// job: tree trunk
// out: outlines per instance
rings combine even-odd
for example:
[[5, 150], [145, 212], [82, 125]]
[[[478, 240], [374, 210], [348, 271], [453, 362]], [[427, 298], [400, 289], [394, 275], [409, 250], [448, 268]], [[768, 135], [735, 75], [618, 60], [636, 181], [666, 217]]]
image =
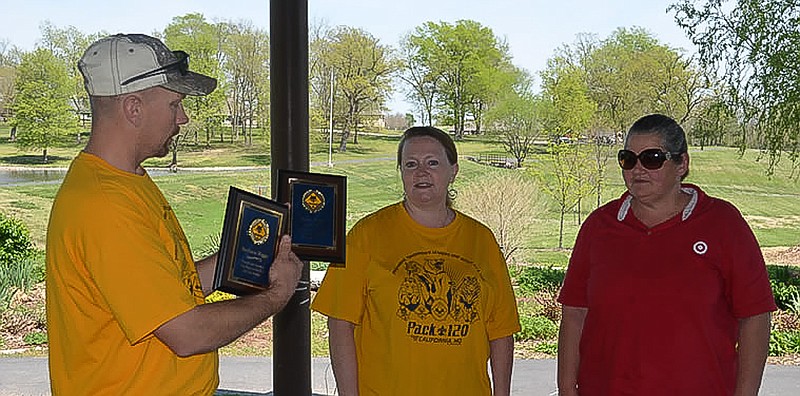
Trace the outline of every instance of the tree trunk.
[[170, 165], [169, 163], [169, 168], [171, 172], [177, 172], [177, 157], [178, 145], [177, 140], [173, 139], [174, 140], [170, 143], [172, 154], [172, 159]]
[[10, 141], [13, 142], [16, 140], [17, 130], [17, 126], [15, 125], [11, 127], [10, 134]]
[[563, 242], [564, 222], [565, 213], [566, 209], [562, 206], [560, 213], [559, 237], [559, 242], [558, 247], [559, 249], [563, 249]]
[[43, 158], [43, 163], [47, 163], [48, 161], [48, 159], [47, 148], [44, 148], [43, 151], [42, 160]]
[[340, 140], [340, 144], [338, 150], [338, 152], [346, 152], [347, 141], [348, 141], [350, 133], [349, 128], [346, 127], [346, 128], [342, 130], [342, 135]]

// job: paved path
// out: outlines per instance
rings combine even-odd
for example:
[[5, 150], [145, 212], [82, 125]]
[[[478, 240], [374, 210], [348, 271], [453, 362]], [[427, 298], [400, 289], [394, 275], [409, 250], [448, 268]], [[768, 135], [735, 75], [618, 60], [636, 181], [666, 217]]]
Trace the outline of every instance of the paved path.
[[[221, 357], [220, 374], [221, 379], [219, 396], [263, 396], [272, 395], [272, 359], [260, 357]], [[50, 394], [46, 358], [32, 358], [0, 357], [0, 396], [37, 396]], [[555, 360], [517, 360], [514, 367], [512, 387], [514, 396], [546, 396], [553, 395], [555, 390]], [[770, 365], [766, 368], [760, 396], [800, 396], [800, 366], [780, 366]], [[335, 395], [335, 385], [328, 358], [314, 358], [312, 362], [312, 389], [315, 396]]]

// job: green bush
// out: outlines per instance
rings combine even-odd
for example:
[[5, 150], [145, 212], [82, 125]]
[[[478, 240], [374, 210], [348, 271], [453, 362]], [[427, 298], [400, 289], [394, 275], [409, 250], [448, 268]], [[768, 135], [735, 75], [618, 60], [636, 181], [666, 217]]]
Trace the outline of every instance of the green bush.
[[782, 332], [784, 331], [774, 331], [770, 333], [769, 354], [771, 356], [782, 356], [792, 354], [800, 354], [800, 331]]
[[520, 316], [521, 330], [514, 335], [515, 340], [552, 340], [556, 338], [558, 334], [558, 325], [544, 316]]
[[767, 270], [770, 280], [780, 283], [788, 285], [800, 286], [800, 268], [784, 265], [767, 265]]
[[20, 260], [30, 257], [34, 251], [34, 246], [28, 230], [24, 223], [17, 219], [9, 217], [0, 212], [0, 265], [10, 265], [15, 263]]
[[547, 341], [541, 342], [536, 344], [533, 349], [536, 352], [544, 353], [550, 355], [557, 355], [558, 347], [558, 343], [556, 342]]
[[519, 274], [516, 280], [523, 295], [529, 296], [540, 291], [554, 291], [559, 289], [563, 283], [566, 271], [565, 269], [560, 268], [533, 266], [529, 266], [521, 269]]
[[780, 310], [789, 310], [797, 302], [798, 296], [800, 293], [800, 288], [794, 285], [781, 282], [774, 280], [770, 280], [770, 283], [776, 304]]
[[777, 305], [781, 310], [797, 310], [800, 306], [800, 268], [783, 265], [768, 265], [767, 269], [773, 294]]
[[28, 345], [42, 345], [47, 343], [47, 334], [42, 331], [34, 331], [29, 333], [28, 333], [23, 337], [23, 341]]

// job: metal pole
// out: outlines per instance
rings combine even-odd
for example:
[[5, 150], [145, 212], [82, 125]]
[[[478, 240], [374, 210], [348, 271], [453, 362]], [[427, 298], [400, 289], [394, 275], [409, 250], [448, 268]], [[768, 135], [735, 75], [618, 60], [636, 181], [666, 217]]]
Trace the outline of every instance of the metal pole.
[[[270, 40], [271, 175], [272, 197], [276, 198], [277, 169], [304, 171], [309, 170], [308, 140], [308, 0], [270, 0]], [[309, 265], [306, 261], [298, 289], [285, 308], [273, 318], [273, 377], [274, 395], [279, 396], [311, 395], [309, 280]]]
[[331, 70], [330, 95], [329, 105], [330, 109], [329, 120], [329, 155], [328, 166], [331, 167], [333, 166], [332, 157], [332, 147], [333, 125], [333, 117], [334, 107], [333, 109], [334, 101], [334, 93], [335, 75], [333, 70]]

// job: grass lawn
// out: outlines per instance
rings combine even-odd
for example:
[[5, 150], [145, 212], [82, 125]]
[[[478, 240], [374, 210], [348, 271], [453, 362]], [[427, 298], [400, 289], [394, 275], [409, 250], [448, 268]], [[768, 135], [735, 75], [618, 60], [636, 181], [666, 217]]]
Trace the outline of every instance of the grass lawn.
[[[791, 164], [783, 162], [772, 177], [765, 176], [766, 164], [756, 161], [758, 153], [750, 150], [741, 159], [735, 149], [713, 147], [703, 150], [691, 149], [691, 173], [686, 181], [698, 184], [710, 194], [730, 201], [738, 207], [750, 223], [763, 247], [786, 247], [800, 244], [800, 182], [790, 178]], [[236, 143], [207, 150], [186, 150], [180, 162], [186, 166], [265, 166], [257, 170], [210, 172], [180, 172], [155, 178], [174, 208], [195, 251], [207, 248], [211, 237], [219, 234], [229, 184], [251, 191], [266, 190], [270, 183], [266, 145], [255, 147], [242, 147]], [[401, 181], [393, 160], [396, 154], [397, 136], [361, 136], [359, 145], [350, 144], [348, 152], [334, 154], [334, 167], [312, 166], [312, 171], [346, 175], [348, 179], [348, 195], [347, 218], [348, 228], [365, 215], [402, 197]], [[48, 214], [58, 184], [7, 186], [0, 189], [0, 211], [21, 218], [28, 226], [38, 246], [43, 247]], [[569, 250], [558, 250], [558, 213], [556, 204], [550, 203], [525, 239], [527, 261], [543, 264], [563, 265], [568, 258]], [[508, 170], [490, 167], [462, 159], [455, 187], [458, 191], [491, 172], [519, 172], [530, 174], [529, 170]], [[474, 138], [458, 143], [460, 154], [467, 156], [499, 151], [501, 147], [491, 142]], [[603, 197], [604, 202], [617, 197], [625, 190], [616, 164], [609, 163], [607, 187]], [[22, 154], [14, 144], [0, 140], [0, 166], [12, 164], [29, 154]], [[69, 161], [82, 146], [66, 144], [49, 150], [58, 159], [49, 165], [67, 166]], [[578, 215], [572, 214], [565, 219], [564, 247], [571, 247], [578, 229]], [[310, 157], [311, 163], [327, 163], [327, 142], [316, 142]], [[595, 199], [592, 195], [584, 201], [583, 219], [592, 208]], [[546, 154], [536, 153], [529, 159], [528, 164], [540, 164]], [[165, 158], [148, 162], [149, 166], [166, 165]]]

